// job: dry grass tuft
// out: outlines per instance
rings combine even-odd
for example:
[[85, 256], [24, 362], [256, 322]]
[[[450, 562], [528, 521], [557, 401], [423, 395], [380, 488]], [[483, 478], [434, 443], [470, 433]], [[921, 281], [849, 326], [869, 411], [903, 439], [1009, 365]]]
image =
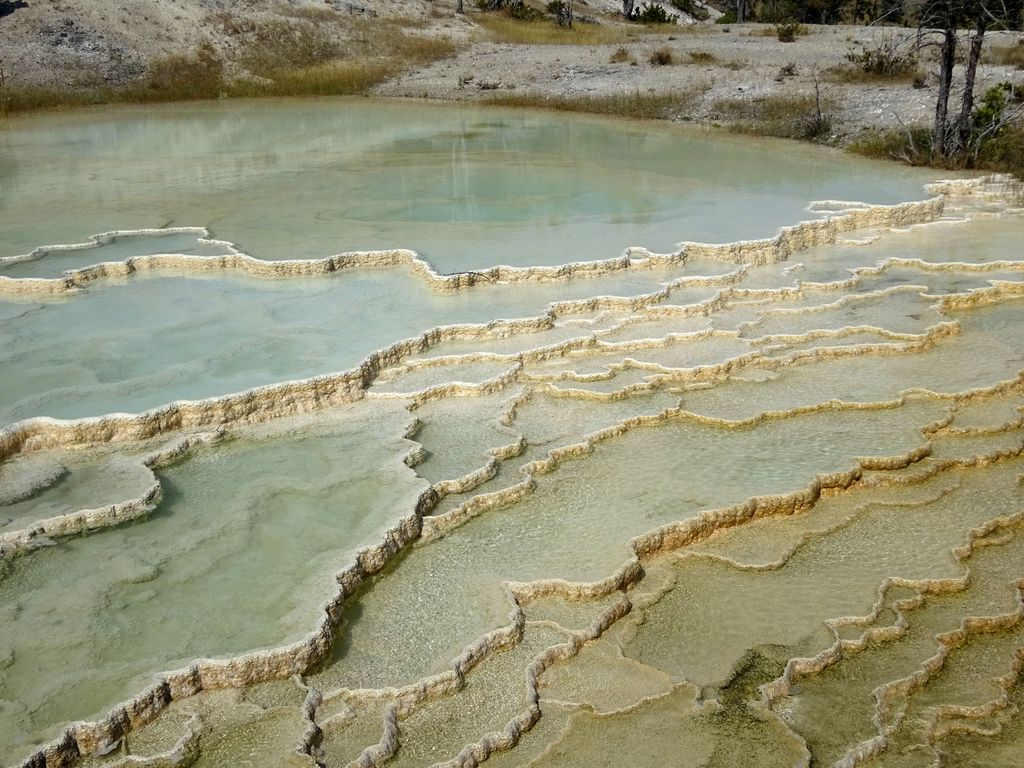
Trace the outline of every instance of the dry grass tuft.
[[577, 23], [571, 28], [561, 26], [550, 20], [521, 21], [501, 14], [479, 14], [471, 17], [487, 34], [488, 38], [496, 42], [529, 45], [593, 45], [621, 43], [639, 39], [652, 33], [650, 29], [636, 25], [621, 25], [582, 23]]
[[632, 54], [624, 47], [618, 47], [612, 54], [609, 59], [610, 63], [624, 63], [633, 60]]
[[830, 111], [834, 106], [829, 99], [823, 97], [821, 105], [823, 112], [819, 117], [816, 100], [813, 95], [800, 95], [792, 96], [777, 95], [756, 99], [722, 99], [715, 102], [712, 108], [730, 122], [728, 128], [734, 132], [786, 138], [819, 138], [832, 130]]
[[661, 47], [652, 52], [648, 60], [652, 66], [663, 66], [672, 65], [674, 62], [674, 56], [672, 50], [667, 47]]

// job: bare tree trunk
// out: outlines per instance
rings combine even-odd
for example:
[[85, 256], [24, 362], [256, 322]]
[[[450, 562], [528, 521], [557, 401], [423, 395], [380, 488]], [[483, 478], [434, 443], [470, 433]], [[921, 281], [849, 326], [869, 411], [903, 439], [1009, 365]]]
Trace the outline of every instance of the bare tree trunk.
[[736, 14], [738, 23], [743, 23], [747, 20], [748, 12], [748, 0], [736, 0]]
[[971, 122], [974, 105], [974, 93], [977, 69], [982, 49], [985, 34], [987, 27], [987, 20], [980, 12], [976, 21], [975, 32], [971, 39], [968, 59], [966, 67], [964, 90], [959, 118], [957, 127], [958, 151], [967, 152], [972, 127]]
[[574, 14], [574, 0], [566, 0], [567, 14], [567, 23], [570, 30], [573, 26]]
[[954, 67], [957, 38], [955, 29], [951, 24], [947, 23], [944, 33], [940, 56], [940, 78], [935, 117], [932, 134], [932, 153], [943, 157], [946, 153], [948, 134], [948, 106]]
[[634, 7], [634, 0], [623, 0], [623, 14], [626, 19], [631, 19]]
[[464, 14], [464, 0], [457, 0], [456, 7], [456, 13], [460, 14]]

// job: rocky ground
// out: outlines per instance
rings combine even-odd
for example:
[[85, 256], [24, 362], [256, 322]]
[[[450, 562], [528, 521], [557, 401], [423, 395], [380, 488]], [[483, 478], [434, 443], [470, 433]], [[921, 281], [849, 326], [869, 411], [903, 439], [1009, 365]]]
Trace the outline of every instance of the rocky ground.
[[[828, 70], [850, 66], [846, 54], [885, 44], [893, 37], [909, 46], [914, 31], [842, 26], [811, 27], [793, 43], [780, 43], [769, 25], [698, 25], [659, 35], [645, 35], [630, 43], [587, 46], [534, 45], [529, 46], [476, 42], [456, 56], [405, 74], [377, 88], [380, 95], [462, 100], [490, 99], [496, 94], [525, 93], [551, 98], [567, 96], [602, 96], [612, 94], [696, 93], [696, 99], [680, 119], [707, 122], [727, 122], [730, 115], [721, 108], [723, 103], [783, 96], [814, 96], [816, 79], [827, 109], [835, 114], [836, 138], [840, 140], [864, 129], [929, 124], [936, 104], [937, 67], [925, 61], [920, 68], [924, 78], [915, 85], [910, 78], [893, 81], [844, 82]], [[977, 92], [1002, 81], [1024, 85], [1024, 72], [1009, 66], [984, 65], [980, 68]], [[649, 63], [653, 51], [666, 48], [672, 50], [674, 65], [662, 66]], [[991, 36], [994, 45], [1014, 45], [1020, 34], [1002, 33]], [[617, 64], [611, 60], [618, 48], [625, 48], [630, 58]]]
[[[467, 15], [454, 14], [455, 0], [35, 0], [0, 0], [0, 64], [8, 87], [42, 86], [66, 88], [126, 85], [141, 79], [153, 59], [192, 51], [208, 41], [229, 64], [228, 74], [245, 76], [239, 64], [237, 27], [251, 19], [320, 25], [344, 43], [347, 36], [372, 35], [374, 19], [406, 25], [412, 34], [448, 37], [460, 47], [456, 55], [407, 72], [375, 88], [377, 95], [469, 101], [511, 94], [551, 98], [637, 94], [686, 93], [686, 106], [677, 119], [722, 123], [730, 118], [723, 105], [740, 100], [757, 101], [776, 96], [813, 96], [817, 79], [828, 110], [834, 113], [834, 141], [841, 142], [864, 128], [928, 124], [935, 100], [936, 68], [925, 53], [918, 81], [843, 82], [828, 70], [847, 65], [847, 53], [911, 38], [914, 31], [858, 27], [810, 27], [792, 43], [779, 42], [771, 26], [698, 24], [683, 15], [678, 25], [653, 34], [612, 19], [619, 0], [576, 0], [577, 12], [610, 29], [609, 42], [591, 45], [515, 44], [496, 42], [495, 33], [479, 25], [481, 15], [473, 0], [466, 0]], [[1024, 87], [1024, 71], [987, 63], [980, 71], [980, 89], [1005, 80]], [[1001, 47], [1018, 43], [1020, 33], [997, 33], [990, 36], [990, 43]], [[665, 47], [672, 51], [672, 65], [650, 64], [651, 53]]]

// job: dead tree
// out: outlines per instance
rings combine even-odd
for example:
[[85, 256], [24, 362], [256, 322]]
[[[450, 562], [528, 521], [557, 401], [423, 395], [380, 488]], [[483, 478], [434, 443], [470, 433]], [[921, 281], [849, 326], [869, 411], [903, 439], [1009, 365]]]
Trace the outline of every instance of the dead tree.
[[[922, 7], [921, 22], [923, 36], [932, 36], [939, 48], [939, 83], [931, 139], [931, 150], [933, 157], [951, 160], [965, 160], [971, 150], [977, 68], [980, 60], [986, 31], [993, 26], [1006, 28], [1012, 26], [1019, 11], [995, 0], [991, 3], [987, 0], [930, 0]], [[962, 92], [959, 109], [953, 112], [950, 102], [954, 88], [958, 49], [961, 43], [959, 29], [971, 29], [966, 44]]]

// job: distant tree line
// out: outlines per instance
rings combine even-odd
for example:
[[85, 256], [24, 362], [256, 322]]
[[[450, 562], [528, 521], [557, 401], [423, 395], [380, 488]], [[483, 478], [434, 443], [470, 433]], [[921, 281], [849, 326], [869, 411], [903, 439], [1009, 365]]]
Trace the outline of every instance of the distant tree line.
[[[959, 0], [829, 0], [727, 0], [731, 19], [740, 22], [753, 21], [771, 23], [794, 21], [811, 24], [880, 24], [911, 27], [934, 25], [937, 18], [951, 15], [970, 16], [970, 3]], [[1000, 0], [985, 4], [985, 13], [1002, 28], [1019, 29], [1024, 21], [1024, 0]], [[633, 6], [632, 0], [624, 0], [624, 6]]]

